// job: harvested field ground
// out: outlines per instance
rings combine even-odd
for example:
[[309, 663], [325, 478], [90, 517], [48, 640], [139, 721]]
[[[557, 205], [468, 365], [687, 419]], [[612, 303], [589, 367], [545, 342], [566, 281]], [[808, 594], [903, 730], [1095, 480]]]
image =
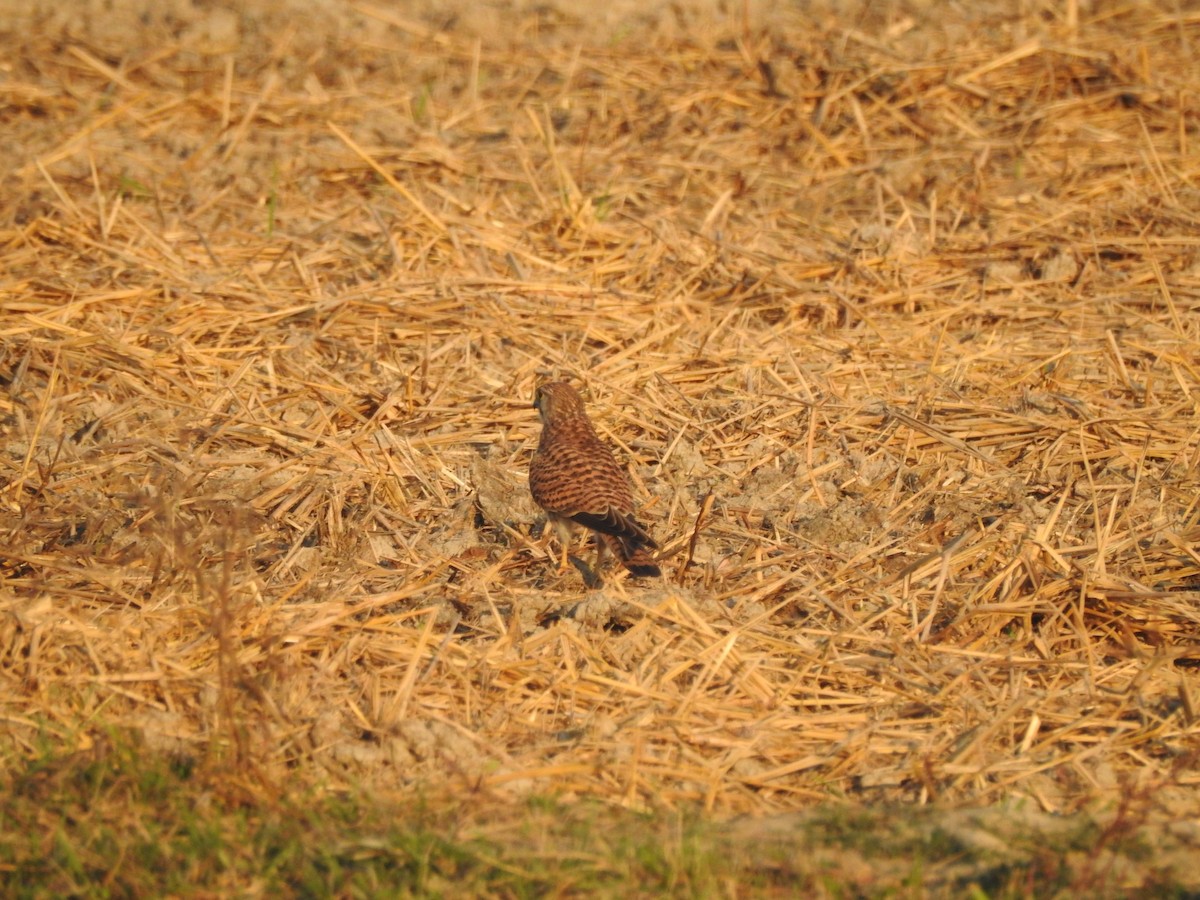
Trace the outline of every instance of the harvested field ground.
[[[1196, 7], [1174, 2], [672, 4], [381, 3], [2, 0], [0, 29], [0, 885], [63, 893], [408, 893], [741, 895], [747, 892], [1073, 894], [1200, 891], [1200, 26]], [[546, 376], [573, 378], [633, 482], [641, 518], [664, 545], [663, 579], [634, 581], [610, 570], [598, 591], [557, 570], [524, 480], [538, 432], [532, 388]], [[195, 850], [178, 884], [167, 880], [195, 815], [225, 854]], [[330, 853], [307, 881], [254, 823], [279, 825], [281, 846]], [[581, 832], [664, 847], [653, 862]], [[385, 828], [419, 831], [432, 843], [400, 848]]]

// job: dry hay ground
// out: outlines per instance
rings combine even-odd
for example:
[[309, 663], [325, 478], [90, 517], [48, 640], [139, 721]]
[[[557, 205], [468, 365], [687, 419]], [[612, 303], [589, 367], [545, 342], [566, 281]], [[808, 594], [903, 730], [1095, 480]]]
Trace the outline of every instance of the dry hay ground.
[[[1122, 792], [1175, 814], [1197, 811], [1200, 436], [1199, 15], [1167, 2], [955, 7], [898, 2], [774, 12], [756, 5], [577, 15], [565, 6], [494, 5], [247, 4], [236, 14], [187, 2], [15, 4], [2, 33], [0, 412], [0, 716], [5, 756], [88, 746], [105, 727], [132, 727], [152, 748], [239, 760], [264, 783], [423, 785], [500, 797], [543, 791], [639, 807], [697, 805], [719, 814], [783, 812], [826, 799], [982, 804], [1015, 797], [1052, 812], [1111, 806]], [[644, 516], [672, 553], [661, 584], [610, 577], [599, 592], [553, 570], [523, 480], [538, 428], [529, 401], [536, 380], [552, 373], [580, 378], [602, 432], [629, 466]]]

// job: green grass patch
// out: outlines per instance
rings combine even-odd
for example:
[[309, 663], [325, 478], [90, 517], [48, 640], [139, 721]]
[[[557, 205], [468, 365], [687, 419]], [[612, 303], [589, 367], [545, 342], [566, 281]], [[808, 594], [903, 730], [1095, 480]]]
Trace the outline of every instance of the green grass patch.
[[[832, 805], [772, 819], [718, 823], [686, 808], [642, 814], [589, 802], [563, 803], [545, 795], [518, 802], [459, 796], [442, 800], [365, 789], [334, 792], [294, 784], [278, 785], [219, 759], [201, 761], [149, 751], [126, 733], [112, 731], [83, 752], [45, 752], [7, 763], [0, 806], [0, 894], [19, 898], [52, 895], [94, 897], [255, 893], [279, 896], [661, 896], [705, 898], [745, 894], [784, 897], [798, 891], [829, 896], [915, 896], [935, 886], [965, 897], [1018, 897], [1088, 888], [1101, 895], [1114, 888], [1108, 870], [1088, 863], [1088, 827], [1066, 826], [1044, 841], [1015, 841], [1012, 854], [972, 845], [975, 822], [940, 824], [938, 811], [916, 808], [866, 809]], [[1174, 896], [1169, 882], [1162, 882], [1155, 896]]]

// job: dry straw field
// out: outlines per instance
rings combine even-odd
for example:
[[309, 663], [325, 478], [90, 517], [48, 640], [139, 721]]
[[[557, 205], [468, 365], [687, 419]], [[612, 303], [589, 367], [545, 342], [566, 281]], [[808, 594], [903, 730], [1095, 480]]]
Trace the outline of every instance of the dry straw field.
[[[748, 820], [835, 804], [1007, 808], [1163, 823], [1176, 842], [1200, 841], [1177, 824], [1200, 811], [1200, 12], [1175, 0], [934, 4], [916, 1], [623, 5], [254, 1], [225, 8], [185, 1], [8, 2], [0, 24], [0, 159], [0, 759], [10, 773], [37, 754], [97, 754], [117, 730], [154, 752], [220, 766], [248, 797], [281, 787], [466, 797], [498, 807], [531, 796]], [[662, 580], [629, 580], [610, 570], [599, 590], [557, 570], [524, 481], [538, 431], [531, 391], [546, 376], [573, 378], [633, 482], [641, 517], [664, 545]]]

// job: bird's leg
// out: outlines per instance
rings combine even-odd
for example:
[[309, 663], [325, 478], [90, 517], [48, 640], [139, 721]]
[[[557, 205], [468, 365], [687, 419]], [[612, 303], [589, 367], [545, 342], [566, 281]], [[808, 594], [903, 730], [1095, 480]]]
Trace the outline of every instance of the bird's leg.
[[560, 575], [566, 572], [569, 566], [569, 552], [573, 530], [569, 521], [559, 518], [555, 518], [553, 522], [561, 547], [561, 558], [559, 568]]
[[602, 570], [606, 558], [608, 547], [608, 543], [604, 535], [597, 533], [593, 536], [596, 544], [596, 554], [595, 571], [598, 575]]

